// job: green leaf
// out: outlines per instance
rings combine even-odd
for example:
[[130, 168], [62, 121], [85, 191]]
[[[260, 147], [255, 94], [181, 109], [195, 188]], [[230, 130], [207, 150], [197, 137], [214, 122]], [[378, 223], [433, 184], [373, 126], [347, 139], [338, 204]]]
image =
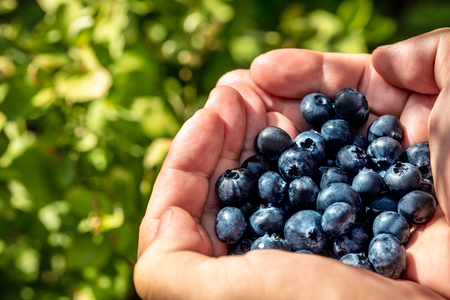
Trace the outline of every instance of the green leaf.
[[82, 270], [87, 267], [93, 267], [101, 269], [106, 266], [110, 259], [112, 254], [111, 246], [107, 240], [103, 238], [103, 242], [98, 244], [93, 242], [92, 236], [89, 234], [82, 235], [76, 235], [72, 247], [68, 249], [66, 254], [67, 264], [67, 270], [71, 271], [78, 270]]
[[236, 63], [244, 65], [248, 67], [252, 60], [262, 53], [259, 42], [254, 36], [248, 35], [243, 35], [245, 36], [234, 37], [230, 39], [229, 45], [229, 49], [231, 56]]
[[111, 74], [105, 69], [100, 67], [95, 70], [84, 72], [72, 72], [60, 71], [55, 76], [55, 90], [58, 96], [68, 99], [74, 102], [83, 102], [92, 101], [105, 95], [111, 86], [113, 80]]

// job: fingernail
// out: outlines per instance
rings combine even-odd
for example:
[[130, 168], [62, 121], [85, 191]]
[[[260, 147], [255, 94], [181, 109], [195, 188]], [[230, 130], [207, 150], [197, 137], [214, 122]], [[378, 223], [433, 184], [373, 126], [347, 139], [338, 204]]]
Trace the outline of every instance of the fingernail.
[[173, 212], [170, 208], [166, 210], [165, 210], [163, 214], [161, 216], [159, 225], [158, 230], [159, 231], [164, 230], [168, 228], [170, 224]]

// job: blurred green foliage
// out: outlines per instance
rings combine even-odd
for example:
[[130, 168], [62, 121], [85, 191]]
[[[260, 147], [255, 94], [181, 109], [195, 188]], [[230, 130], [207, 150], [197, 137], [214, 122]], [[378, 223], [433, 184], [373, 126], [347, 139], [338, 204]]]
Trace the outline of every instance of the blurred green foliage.
[[[371, 0], [316, 1], [252, 0], [42, 0], [34, 1], [0, 0], [0, 299], [137, 299], [132, 282], [132, 271], [136, 256], [138, 228], [157, 174], [173, 138], [185, 120], [204, 104], [211, 89], [222, 74], [236, 68], [246, 68], [257, 55], [275, 48], [288, 47], [302, 47], [321, 51], [368, 52], [383, 43], [397, 39], [405, 32], [410, 35], [441, 26], [438, 17], [445, 22], [450, 6], [433, 2], [417, 1], [407, 10], [401, 2], [398, 7], [385, 0], [378, 8]], [[408, 31], [398, 31], [401, 26], [408, 27]], [[425, 18], [424, 11], [436, 18]], [[394, 20], [405, 11], [399, 22]]]

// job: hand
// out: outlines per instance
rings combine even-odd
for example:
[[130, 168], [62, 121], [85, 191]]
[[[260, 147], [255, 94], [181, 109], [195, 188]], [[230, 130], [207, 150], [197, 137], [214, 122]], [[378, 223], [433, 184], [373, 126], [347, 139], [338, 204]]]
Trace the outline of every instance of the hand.
[[[287, 49], [272, 51], [257, 58], [250, 69], [231, 72], [222, 77], [204, 108], [187, 121], [175, 139], [155, 184], [146, 214], [141, 224], [138, 259], [134, 275], [136, 289], [143, 299], [320, 299], [339, 298], [442, 299], [441, 295], [450, 298], [450, 229], [446, 219], [450, 214], [450, 181], [445, 172], [450, 160], [445, 160], [449, 141], [446, 137], [446, 129], [450, 128], [449, 109], [445, 102], [450, 96], [447, 76], [449, 70], [445, 62], [450, 53], [450, 30], [438, 30], [376, 51], [371, 55], [324, 54], [305, 50]], [[228, 247], [217, 240], [214, 231], [214, 221], [220, 206], [214, 192], [215, 181], [225, 170], [239, 166], [243, 160], [253, 154], [253, 140], [257, 132], [269, 125], [281, 126], [294, 138], [299, 131], [309, 128], [302, 119], [299, 109], [300, 98], [311, 92], [320, 92], [332, 98], [342, 87], [354, 87], [366, 95], [372, 112], [368, 122], [383, 114], [392, 114], [399, 117], [405, 128], [404, 148], [419, 141], [430, 140], [432, 164], [437, 194], [441, 205], [431, 222], [415, 231], [408, 245], [408, 267], [402, 280], [392, 280], [368, 271], [348, 266], [328, 258], [273, 250], [253, 251], [241, 256], [225, 256]]]

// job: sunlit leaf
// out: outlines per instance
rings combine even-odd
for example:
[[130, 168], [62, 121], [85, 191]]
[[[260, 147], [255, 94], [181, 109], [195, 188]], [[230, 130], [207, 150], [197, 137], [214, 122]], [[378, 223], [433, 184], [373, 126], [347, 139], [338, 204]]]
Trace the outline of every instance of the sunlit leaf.
[[248, 35], [243, 36], [235, 37], [230, 39], [229, 46], [230, 53], [234, 61], [240, 64], [249, 65], [252, 60], [262, 53], [258, 42], [254, 36]]
[[76, 73], [69, 73], [62, 71], [55, 75], [55, 90], [60, 97], [66, 98], [76, 102], [82, 102], [91, 101], [103, 96], [107, 93], [112, 84], [112, 78], [109, 72], [103, 68], [99, 68], [93, 71]]
[[164, 138], [161, 138], [154, 140], [147, 149], [144, 159], [144, 167], [147, 169], [153, 168], [157, 166], [162, 164], [163, 161], [166, 156], [172, 142], [172, 139]]

